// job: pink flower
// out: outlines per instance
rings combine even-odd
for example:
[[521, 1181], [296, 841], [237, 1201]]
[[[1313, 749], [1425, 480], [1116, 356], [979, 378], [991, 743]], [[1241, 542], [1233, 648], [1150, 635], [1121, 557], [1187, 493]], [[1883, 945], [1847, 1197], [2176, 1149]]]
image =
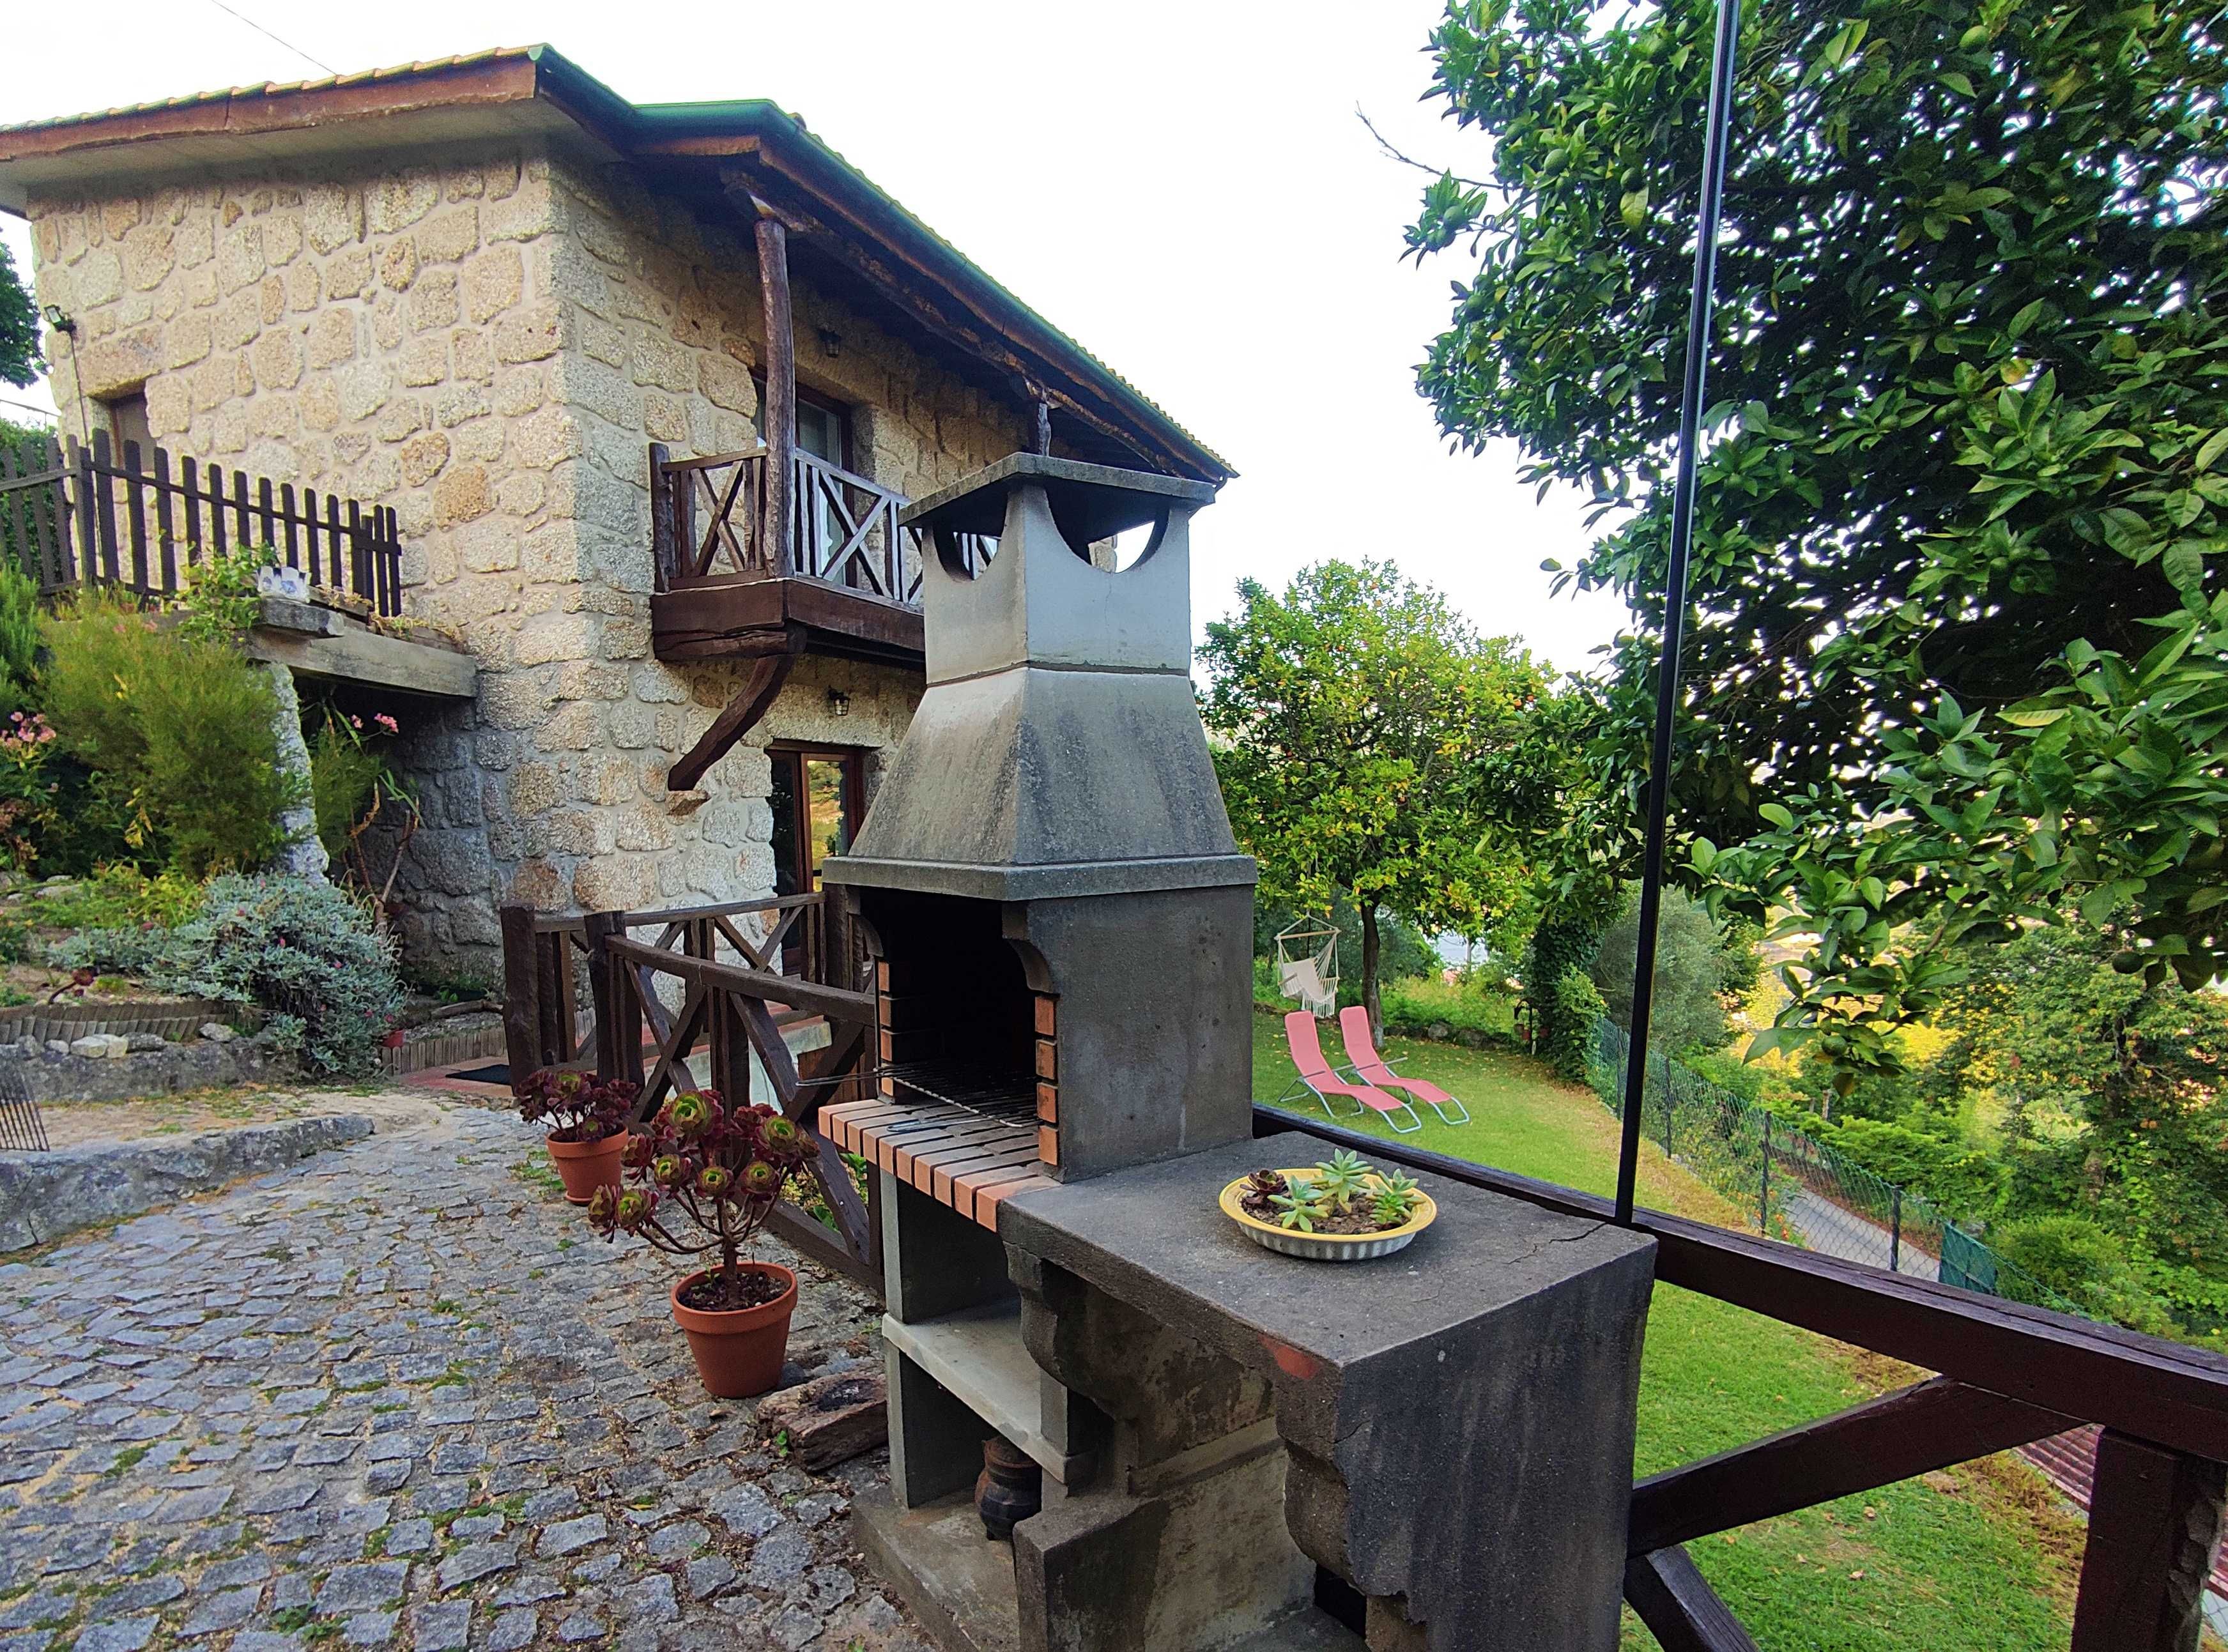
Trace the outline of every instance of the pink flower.
[[359, 731], [362, 730], [363, 725], [362, 718], [351, 715], [349, 720], [353, 728]]
[[388, 733], [399, 733], [399, 723], [391, 714], [381, 713], [375, 715], [374, 720]]

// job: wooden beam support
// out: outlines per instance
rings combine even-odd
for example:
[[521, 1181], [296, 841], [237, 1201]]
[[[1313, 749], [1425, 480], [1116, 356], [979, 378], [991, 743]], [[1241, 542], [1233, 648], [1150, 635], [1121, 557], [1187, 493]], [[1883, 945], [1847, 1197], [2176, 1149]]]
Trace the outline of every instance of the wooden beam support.
[[764, 202], [731, 189], [730, 194], [752, 219], [761, 295], [765, 405], [762, 411], [761, 427], [767, 451], [760, 531], [778, 575], [795, 572], [790, 526], [795, 506], [792, 493], [797, 399], [794, 330], [784, 224]]
[[1710, 1587], [1683, 1548], [1676, 1546], [1629, 1559], [1625, 1572], [1624, 1596], [1665, 1652], [1758, 1652], [1757, 1647], [1739, 1621]]
[[2202, 1605], [2211, 1556], [2220, 1535], [2228, 1466], [2172, 1451], [2109, 1429], [2100, 1437], [2089, 1511], [2089, 1532], [2071, 1640], [2072, 1652], [2196, 1652], [2203, 1623]]
[[498, 912], [504, 976], [503, 1027], [510, 1081], [515, 1092], [541, 1064], [541, 1008], [540, 999], [539, 940], [532, 910], [522, 906], [505, 905]]
[[669, 791], [692, 791], [709, 769], [764, 716], [787, 681], [796, 656], [787, 653], [762, 657], [754, 663], [749, 679], [694, 747], [669, 770], [667, 784]]
[[[1185, 476], [1202, 475], [1196, 464], [1124, 410], [1104, 401], [1055, 361], [1012, 338], [996, 317], [887, 242], [879, 225], [851, 207], [825, 199], [772, 152], [761, 150], [720, 170], [722, 184], [730, 199], [746, 198], [757, 211], [778, 211], [783, 220], [835, 253], [891, 304], [925, 330], [1008, 375], [1040, 385], [1045, 398], [1143, 459], [1147, 465]], [[805, 199], [841, 216], [830, 224], [797, 204]], [[958, 315], [933, 300], [938, 291], [947, 293], [962, 309]]]
[[1937, 1377], [1732, 1450], [1643, 1480], [1634, 1487], [1629, 1539], [1629, 1552], [1644, 1555], [1701, 1537], [1893, 1482], [2064, 1431], [2080, 1420]]

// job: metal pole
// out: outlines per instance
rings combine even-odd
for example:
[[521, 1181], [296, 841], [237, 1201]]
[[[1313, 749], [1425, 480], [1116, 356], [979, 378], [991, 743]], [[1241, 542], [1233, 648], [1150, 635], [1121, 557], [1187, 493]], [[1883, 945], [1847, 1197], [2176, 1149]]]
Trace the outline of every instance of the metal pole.
[[1900, 1186], [1897, 1185], [1892, 1189], [1892, 1217], [1890, 1272], [1899, 1273], [1900, 1244], [1900, 1229], [1902, 1192]]
[[1759, 1234], [1768, 1236], [1768, 1226], [1772, 1117], [1769, 1112], [1763, 1114], [1763, 1124], [1759, 1212]]
[[1727, 156], [1741, 0], [1719, 0], [1708, 99], [1705, 148], [1679, 432], [1679, 450], [1669, 538], [1663, 625], [1645, 830], [1630, 1037], [1643, 1059], [1628, 1063], [1615, 1220], [1628, 1226], [1632, 1220], [1662, 880], [1669, 779], [1688, 586], [1700, 418], [1704, 406], [1706, 362], [1711, 338], [1716, 257]]

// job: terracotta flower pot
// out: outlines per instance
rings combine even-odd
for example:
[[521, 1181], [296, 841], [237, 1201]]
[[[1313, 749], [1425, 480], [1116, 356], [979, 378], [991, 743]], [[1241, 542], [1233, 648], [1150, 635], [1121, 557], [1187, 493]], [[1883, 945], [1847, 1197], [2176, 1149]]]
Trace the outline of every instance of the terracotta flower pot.
[[622, 1130], [588, 1143], [549, 1137], [546, 1141], [548, 1154], [564, 1184], [567, 1201], [578, 1205], [588, 1204], [599, 1187], [608, 1186], [617, 1190], [621, 1185], [623, 1156], [629, 1138], [627, 1131]]
[[695, 1282], [711, 1277], [716, 1270], [699, 1271], [677, 1282], [671, 1293], [674, 1318], [687, 1336], [704, 1387], [716, 1398], [740, 1399], [768, 1392], [778, 1385], [784, 1363], [791, 1318], [797, 1298], [794, 1272], [778, 1265], [746, 1260], [738, 1265], [741, 1270], [771, 1277], [781, 1289], [775, 1299], [755, 1308], [727, 1311], [707, 1311], [690, 1308], [681, 1301], [682, 1292]]

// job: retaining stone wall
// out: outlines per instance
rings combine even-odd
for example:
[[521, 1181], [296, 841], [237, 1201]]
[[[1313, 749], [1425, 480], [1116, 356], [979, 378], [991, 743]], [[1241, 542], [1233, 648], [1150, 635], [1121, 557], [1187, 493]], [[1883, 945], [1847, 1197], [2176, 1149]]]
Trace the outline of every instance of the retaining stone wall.
[[117, 1221], [246, 1176], [272, 1171], [327, 1148], [371, 1136], [372, 1120], [362, 1115], [337, 1115], [291, 1120], [176, 1139], [144, 1140], [40, 1153], [0, 1153], [0, 1252], [25, 1249], [75, 1229]]

